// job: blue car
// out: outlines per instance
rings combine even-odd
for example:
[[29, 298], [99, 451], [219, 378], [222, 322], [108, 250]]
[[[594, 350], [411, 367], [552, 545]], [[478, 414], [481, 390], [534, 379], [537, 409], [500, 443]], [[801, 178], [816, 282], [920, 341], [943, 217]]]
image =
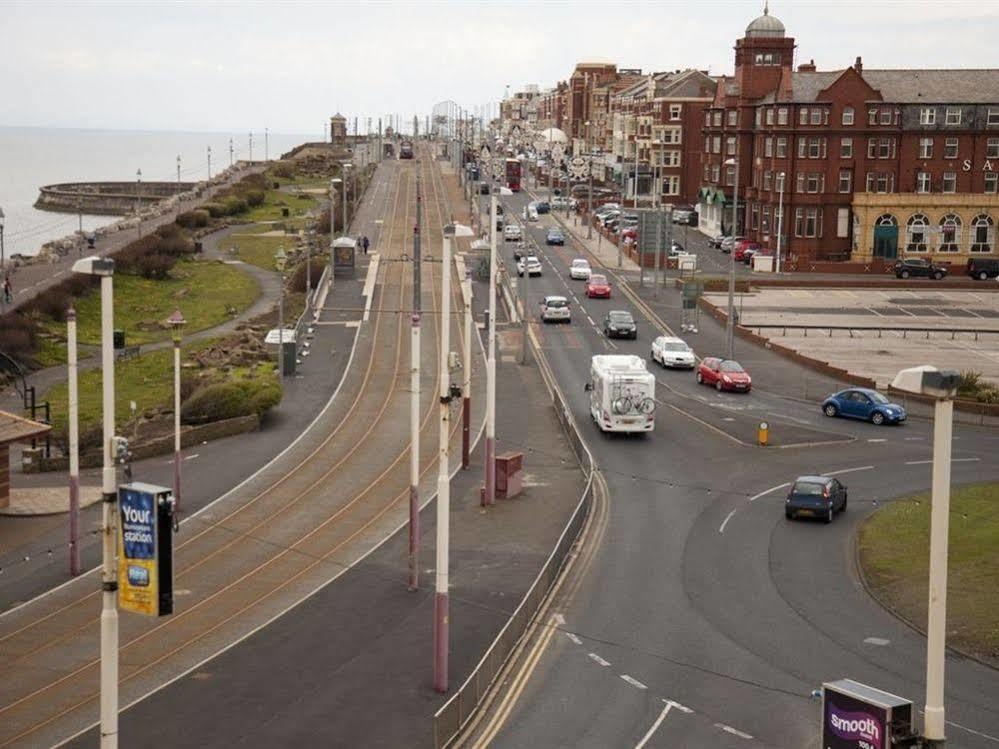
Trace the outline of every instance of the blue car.
[[876, 425], [889, 424], [897, 424], [905, 421], [906, 413], [903, 407], [889, 401], [886, 397], [876, 390], [864, 388], [850, 388], [838, 392], [828, 397], [822, 404], [822, 409], [825, 415], [831, 417], [840, 416], [860, 419], [869, 421]]

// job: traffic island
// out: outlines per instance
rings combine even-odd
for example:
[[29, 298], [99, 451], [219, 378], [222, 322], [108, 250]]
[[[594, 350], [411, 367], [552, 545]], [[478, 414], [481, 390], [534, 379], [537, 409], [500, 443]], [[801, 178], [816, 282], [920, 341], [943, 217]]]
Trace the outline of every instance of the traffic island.
[[[952, 489], [951, 500], [947, 606], [947, 645], [955, 650], [999, 668], [999, 628], [996, 624], [996, 613], [999, 609], [999, 515], [994, 511], [999, 498], [999, 483], [988, 483]], [[866, 519], [860, 529], [858, 539], [859, 566], [866, 589], [881, 605], [921, 632], [925, 632], [928, 600], [929, 538], [931, 502], [928, 493], [899, 498], [884, 505]]]

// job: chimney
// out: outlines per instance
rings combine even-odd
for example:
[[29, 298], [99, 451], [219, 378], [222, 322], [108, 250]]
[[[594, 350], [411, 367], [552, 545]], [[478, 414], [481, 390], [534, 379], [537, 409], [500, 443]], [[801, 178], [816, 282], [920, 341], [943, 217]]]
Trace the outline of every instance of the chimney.
[[816, 72], [816, 66], [812, 58], [809, 63], [805, 63], [799, 64], [798, 68], [798, 72]]
[[862, 60], [861, 56], [857, 56], [855, 61], [854, 68], [858, 74], [862, 74], [863, 68]]

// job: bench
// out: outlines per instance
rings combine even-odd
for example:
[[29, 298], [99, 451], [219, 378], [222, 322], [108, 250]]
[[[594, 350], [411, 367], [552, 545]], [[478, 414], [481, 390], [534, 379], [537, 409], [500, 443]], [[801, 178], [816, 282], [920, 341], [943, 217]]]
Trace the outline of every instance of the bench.
[[134, 346], [128, 346], [115, 350], [115, 360], [118, 361], [137, 358], [140, 354], [140, 348], [139, 344]]

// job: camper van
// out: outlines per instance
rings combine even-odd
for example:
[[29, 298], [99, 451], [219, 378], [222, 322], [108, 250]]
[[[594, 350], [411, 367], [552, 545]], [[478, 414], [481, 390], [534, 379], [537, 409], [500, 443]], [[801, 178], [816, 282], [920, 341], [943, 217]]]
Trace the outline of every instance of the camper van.
[[655, 376], [646, 369], [645, 359], [635, 355], [597, 355], [592, 357], [589, 382], [585, 385], [590, 397], [590, 409], [592, 417], [603, 432], [632, 432], [639, 433], [652, 432], [654, 428], [655, 396]]

